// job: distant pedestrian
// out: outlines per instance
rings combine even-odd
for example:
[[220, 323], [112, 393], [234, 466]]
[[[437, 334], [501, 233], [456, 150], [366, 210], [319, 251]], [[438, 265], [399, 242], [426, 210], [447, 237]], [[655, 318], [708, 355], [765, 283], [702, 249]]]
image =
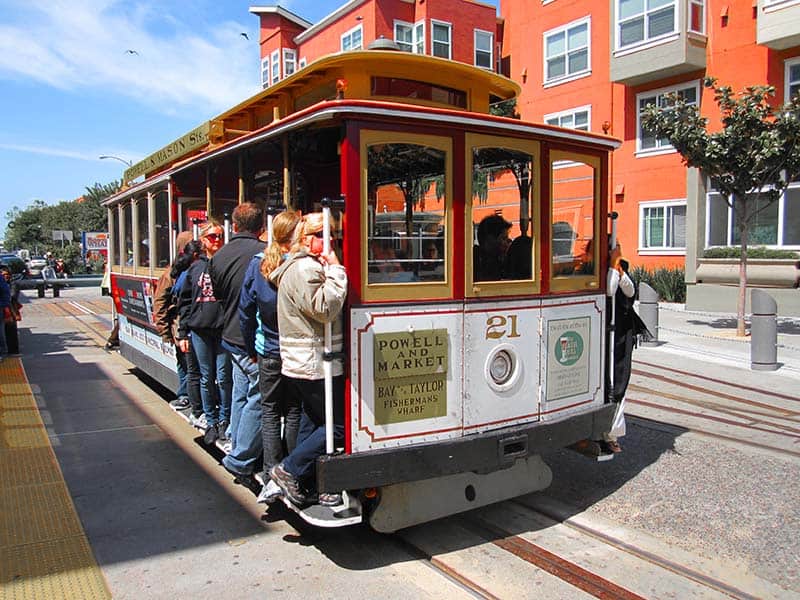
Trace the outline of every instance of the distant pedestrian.
[[[10, 310], [11, 304], [11, 289], [9, 284], [5, 277], [0, 277], [0, 309], [4, 315]], [[0, 327], [0, 361], [2, 361], [7, 355], [9, 351], [6, 341], [5, 327]]]
[[9, 284], [10, 292], [10, 302], [8, 310], [4, 311], [4, 328], [8, 354], [11, 355], [19, 354], [18, 322], [22, 319], [21, 310], [22, 306], [19, 300], [20, 289], [18, 284], [12, 281], [12, 276], [11, 272], [7, 267], [3, 266], [0, 270], [3, 279]]

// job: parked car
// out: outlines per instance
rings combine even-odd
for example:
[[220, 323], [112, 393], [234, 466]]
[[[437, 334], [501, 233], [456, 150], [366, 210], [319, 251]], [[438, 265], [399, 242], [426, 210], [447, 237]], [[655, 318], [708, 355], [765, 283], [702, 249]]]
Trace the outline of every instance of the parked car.
[[47, 259], [41, 256], [31, 257], [28, 263], [28, 266], [31, 276], [36, 277], [41, 276], [42, 269], [47, 266]]

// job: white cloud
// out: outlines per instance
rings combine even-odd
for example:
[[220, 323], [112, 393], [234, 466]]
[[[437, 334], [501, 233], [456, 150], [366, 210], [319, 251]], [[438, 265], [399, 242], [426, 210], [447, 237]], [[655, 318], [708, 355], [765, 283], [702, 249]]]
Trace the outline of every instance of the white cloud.
[[257, 47], [238, 34], [251, 28], [241, 22], [230, 21], [200, 26], [208, 29], [195, 31], [181, 16], [189, 18], [203, 3], [182, 3], [180, 16], [170, 15], [168, 3], [129, 3], [112, 0], [7, 0], [5, 24], [0, 25], [0, 78], [31, 79], [46, 85], [65, 90], [94, 90], [131, 97], [164, 113], [181, 112], [190, 107], [210, 116], [238, 103], [258, 90], [259, 59]]

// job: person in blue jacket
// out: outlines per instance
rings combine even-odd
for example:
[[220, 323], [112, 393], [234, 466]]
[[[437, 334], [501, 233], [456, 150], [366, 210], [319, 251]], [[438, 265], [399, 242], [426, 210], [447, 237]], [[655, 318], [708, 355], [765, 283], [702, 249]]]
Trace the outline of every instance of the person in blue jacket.
[[[272, 225], [272, 242], [263, 253], [257, 254], [248, 265], [240, 295], [239, 308], [240, 326], [247, 354], [252, 363], [258, 361], [259, 373], [259, 388], [261, 396], [261, 444], [263, 448], [263, 465], [266, 483], [270, 469], [295, 448], [299, 427], [301, 411], [299, 402], [286, 392], [282, 375], [277, 318], [277, 289], [268, 279], [269, 274], [283, 262], [295, 239], [295, 232], [301, 223], [301, 213], [286, 211], [275, 216]], [[235, 472], [240, 472], [244, 466], [233, 453], [223, 459], [224, 466]], [[281, 432], [281, 420], [284, 419], [283, 436]]]

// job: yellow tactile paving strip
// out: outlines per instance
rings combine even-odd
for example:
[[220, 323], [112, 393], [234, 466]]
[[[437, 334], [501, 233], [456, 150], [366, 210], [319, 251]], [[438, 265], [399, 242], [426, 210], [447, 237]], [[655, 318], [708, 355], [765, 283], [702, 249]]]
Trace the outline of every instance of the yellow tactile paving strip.
[[0, 600], [36, 600], [112, 598], [102, 573], [95, 560], [66, 485], [19, 358], [8, 358], [0, 364]]

